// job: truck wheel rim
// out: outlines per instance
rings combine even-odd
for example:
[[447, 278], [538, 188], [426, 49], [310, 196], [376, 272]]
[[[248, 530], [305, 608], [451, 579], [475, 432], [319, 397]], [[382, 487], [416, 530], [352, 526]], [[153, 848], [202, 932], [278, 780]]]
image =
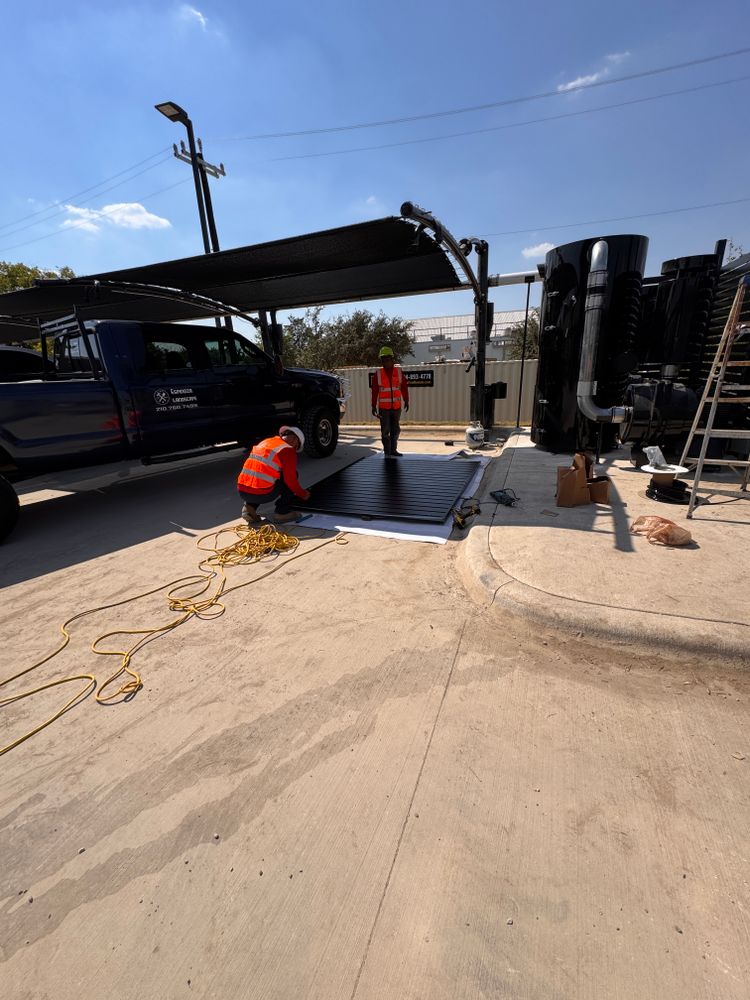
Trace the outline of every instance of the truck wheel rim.
[[333, 429], [331, 421], [327, 418], [323, 418], [319, 423], [318, 428], [318, 438], [320, 446], [325, 447], [330, 444], [333, 436]]

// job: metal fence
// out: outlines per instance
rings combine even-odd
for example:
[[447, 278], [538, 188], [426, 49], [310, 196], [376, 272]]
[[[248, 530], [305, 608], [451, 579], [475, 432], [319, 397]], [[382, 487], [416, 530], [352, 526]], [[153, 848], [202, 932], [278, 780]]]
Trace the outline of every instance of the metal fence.
[[[410, 384], [410, 410], [402, 416], [402, 423], [434, 423], [461, 424], [470, 420], [470, 388], [475, 382], [474, 369], [467, 373], [465, 364], [446, 363], [433, 366], [402, 366], [405, 372], [420, 373], [423, 379], [422, 384]], [[515, 425], [517, 414], [521, 367], [520, 361], [488, 362], [486, 366], [486, 383], [501, 381], [507, 383], [507, 399], [495, 401], [495, 420], [497, 424]], [[359, 424], [372, 422], [370, 389], [368, 376], [375, 368], [345, 368], [335, 371], [339, 377], [348, 381], [349, 398], [344, 424]], [[531, 424], [538, 361], [534, 359], [525, 363], [521, 417], [521, 424]], [[425, 378], [426, 373], [432, 373], [432, 378]]]

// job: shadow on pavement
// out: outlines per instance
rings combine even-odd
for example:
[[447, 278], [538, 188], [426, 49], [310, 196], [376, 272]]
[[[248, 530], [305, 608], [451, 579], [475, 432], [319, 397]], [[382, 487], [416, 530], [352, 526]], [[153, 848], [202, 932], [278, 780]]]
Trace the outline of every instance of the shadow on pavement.
[[[570, 508], [555, 506], [556, 467], [570, 464], [570, 456], [545, 452], [535, 447], [507, 445], [504, 449], [493, 474], [484, 481], [481, 497], [493, 528], [502, 531], [502, 527], [546, 527], [613, 536], [613, 548], [629, 553], [635, 552], [634, 540], [630, 534], [626, 503], [620, 495], [614, 479], [610, 480], [609, 504], [588, 504]], [[519, 497], [518, 505], [512, 508], [499, 505], [493, 510], [489, 490], [499, 488], [512, 488]], [[608, 475], [615, 462], [623, 459], [623, 452], [603, 457], [596, 471], [599, 476]]]
[[[239, 518], [241, 504], [236, 489], [236, 478], [243, 461], [243, 452], [237, 451], [203, 464], [186, 467], [177, 464], [153, 477], [111, 485], [99, 490], [75, 493], [23, 505], [18, 527], [0, 548], [0, 586], [9, 586], [176, 532], [193, 539]], [[375, 449], [343, 443], [331, 457], [319, 460], [304, 457], [300, 460], [299, 477], [303, 486], [309, 486]]]

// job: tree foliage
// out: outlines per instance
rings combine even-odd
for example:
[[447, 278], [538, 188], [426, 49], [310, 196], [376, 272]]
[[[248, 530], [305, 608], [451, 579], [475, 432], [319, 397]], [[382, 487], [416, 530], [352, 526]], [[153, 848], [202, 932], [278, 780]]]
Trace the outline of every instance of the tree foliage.
[[326, 320], [321, 319], [322, 306], [306, 310], [305, 315], [289, 318], [284, 328], [284, 360], [286, 364], [327, 370], [350, 366], [377, 366], [380, 347], [387, 345], [392, 347], [397, 360], [413, 353], [409, 333], [412, 323], [399, 317], [388, 317], [381, 311], [377, 316], [366, 310], [357, 310], [349, 316], [341, 316]]
[[19, 263], [13, 263], [0, 261], [0, 293], [5, 293], [32, 286], [37, 279], [71, 278], [76, 276], [70, 267], [64, 266], [58, 269], [44, 269]]
[[[23, 264], [0, 261], [0, 294], [11, 292], [24, 288], [31, 287], [37, 279], [71, 278], [75, 276], [73, 270], [66, 266], [53, 270]], [[41, 349], [40, 341], [24, 342], [19, 341], [11, 343], [37, 350]]]
[[[529, 310], [525, 358], [539, 358], [539, 309], [533, 308]], [[507, 360], [521, 360], [522, 354], [524, 327], [524, 322], [519, 322], [511, 327], [505, 356]]]

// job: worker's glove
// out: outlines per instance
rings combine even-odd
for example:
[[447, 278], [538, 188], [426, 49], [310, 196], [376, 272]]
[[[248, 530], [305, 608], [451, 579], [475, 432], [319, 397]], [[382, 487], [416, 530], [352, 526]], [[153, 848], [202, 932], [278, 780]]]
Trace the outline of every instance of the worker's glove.
[[374, 417], [378, 417], [378, 411], [377, 407], [373, 407], [372, 410], [372, 414]]
[[405, 403], [404, 406], [405, 412], [408, 412], [409, 408], [409, 403]]
[[304, 496], [301, 498], [306, 501], [310, 499], [311, 494], [309, 490], [304, 490]]

